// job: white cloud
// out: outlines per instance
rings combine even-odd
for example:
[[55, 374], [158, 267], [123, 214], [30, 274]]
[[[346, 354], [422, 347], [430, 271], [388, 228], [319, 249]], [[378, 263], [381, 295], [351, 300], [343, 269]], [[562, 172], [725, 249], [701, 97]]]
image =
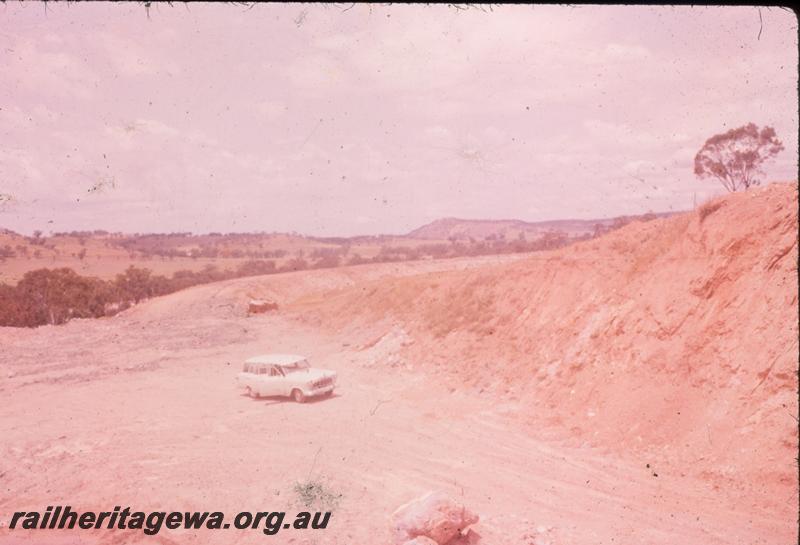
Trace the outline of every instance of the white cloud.
[[177, 71], [177, 65], [164, 60], [165, 56], [145, 48], [135, 41], [106, 31], [100, 31], [95, 34], [94, 38], [101, 47], [105, 56], [113, 66], [116, 73], [129, 78], [156, 74], [159, 70], [172, 71]]
[[623, 167], [623, 170], [630, 175], [642, 175], [656, 171], [658, 167], [651, 161], [643, 160], [628, 161]]
[[28, 92], [41, 93], [44, 89], [49, 93], [64, 97], [86, 100], [91, 99], [94, 95], [92, 87], [97, 78], [96, 72], [84, 61], [77, 56], [63, 51], [50, 51], [42, 48], [40, 44], [33, 40], [22, 40], [14, 45], [13, 54], [0, 56], [0, 71], [9, 74], [16, 74], [17, 78], [12, 82], [21, 84]]
[[26, 188], [35, 189], [32, 185], [43, 182], [45, 178], [42, 171], [39, 166], [40, 161], [37, 155], [26, 149], [8, 147], [4, 149], [0, 147], [0, 177], [4, 182], [5, 189], [12, 188], [15, 192], [22, 191]]
[[428, 137], [429, 137], [433, 140], [438, 140], [449, 139], [452, 135], [451, 131], [445, 127], [441, 125], [433, 125], [425, 128], [423, 133]]
[[276, 117], [280, 115], [286, 111], [286, 107], [283, 103], [276, 101], [265, 100], [260, 102], [256, 106], [256, 111], [268, 118], [272, 118]]
[[650, 51], [646, 48], [640, 45], [634, 44], [622, 44], [612, 43], [607, 45], [604, 51], [603, 59], [605, 62], [612, 61], [639, 61], [648, 59], [650, 56]]

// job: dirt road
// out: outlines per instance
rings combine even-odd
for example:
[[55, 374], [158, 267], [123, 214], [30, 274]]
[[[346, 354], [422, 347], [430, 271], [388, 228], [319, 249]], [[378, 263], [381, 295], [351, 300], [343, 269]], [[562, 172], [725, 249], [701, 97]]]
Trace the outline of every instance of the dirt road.
[[[475, 528], [484, 544], [601, 544], [624, 543], [783, 544], [796, 542], [796, 532], [784, 513], [755, 512], [750, 505], [736, 503], [736, 490], [714, 490], [709, 484], [647, 466], [647, 460], [625, 461], [586, 447], [569, 446], [543, 430], [526, 428], [514, 418], [515, 404], [471, 391], [446, 389], [437, 379], [408, 369], [376, 365], [362, 348], [370, 332], [332, 335], [274, 314], [248, 318], [234, 308], [233, 295], [253, 287], [241, 280], [223, 286], [203, 286], [148, 303], [113, 319], [72, 322], [63, 327], [0, 331], [0, 398], [0, 522], [0, 543], [199, 543], [388, 544], [388, 515], [399, 505], [431, 489], [443, 488], [481, 515], [481, 521]], [[305, 511], [297, 484], [319, 483], [314, 509], [333, 511], [327, 530], [284, 530], [271, 537], [254, 530], [180, 531], [162, 529], [154, 538], [135, 531], [28, 532], [6, 528], [13, 510], [44, 510], [47, 505], [70, 504], [74, 509], [102, 511], [128, 505], [137, 510], [223, 511], [230, 516], [242, 510]], [[277, 399], [252, 400], [236, 390], [233, 381], [244, 357], [266, 352], [308, 353], [314, 365], [338, 370], [340, 386], [333, 398], [302, 405]]]

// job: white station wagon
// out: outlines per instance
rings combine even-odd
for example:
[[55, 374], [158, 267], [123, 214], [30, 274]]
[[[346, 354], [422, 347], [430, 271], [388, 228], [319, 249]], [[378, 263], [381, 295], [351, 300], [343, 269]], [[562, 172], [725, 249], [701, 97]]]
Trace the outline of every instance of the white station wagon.
[[288, 396], [298, 403], [302, 403], [309, 397], [332, 394], [335, 387], [337, 376], [336, 372], [323, 369], [311, 368], [305, 356], [286, 354], [269, 354], [250, 358], [245, 361], [243, 369], [237, 376], [237, 382], [240, 387], [244, 387], [248, 395], [255, 398], [263, 396]]

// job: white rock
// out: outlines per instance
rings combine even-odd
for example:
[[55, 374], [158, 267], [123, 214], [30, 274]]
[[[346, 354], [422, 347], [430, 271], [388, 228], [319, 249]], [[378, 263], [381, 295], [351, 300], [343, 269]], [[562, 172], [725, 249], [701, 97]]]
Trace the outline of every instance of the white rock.
[[410, 540], [420, 537], [426, 537], [431, 539], [438, 545], [445, 545], [459, 536], [461, 531], [480, 519], [477, 515], [452, 499], [442, 491], [428, 493], [421, 497], [399, 507], [391, 516], [391, 521], [395, 544], [404, 545]]
[[419, 536], [411, 540], [407, 541], [402, 545], [439, 545], [434, 540], [428, 537], [423, 536]]

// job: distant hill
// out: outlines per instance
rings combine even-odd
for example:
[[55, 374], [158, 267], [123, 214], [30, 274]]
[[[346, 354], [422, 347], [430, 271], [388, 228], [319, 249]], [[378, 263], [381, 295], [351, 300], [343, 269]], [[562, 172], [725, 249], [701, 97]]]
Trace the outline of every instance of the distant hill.
[[131, 265], [148, 268], [154, 273], [168, 276], [177, 273], [184, 276], [185, 271], [201, 272], [210, 267], [235, 274], [266, 270], [275, 272], [362, 264], [368, 262], [406, 261], [464, 256], [496, 255], [553, 249], [607, 233], [635, 220], [655, 219], [669, 214], [648, 214], [596, 220], [564, 220], [537, 222], [514, 220], [469, 220], [453, 218], [440, 219], [404, 235], [384, 235], [345, 237], [314, 237], [291, 233], [218, 233], [194, 234], [187, 232], [165, 233], [111, 233], [103, 230], [66, 232], [25, 236], [0, 227], [0, 283], [16, 283], [28, 270], [67, 267], [82, 275], [113, 279]]
[[535, 222], [530, 222], [519, 220], [482, 220], [451, 218], [439, 219], [409, 232], [405, 237], [426, 240], [467, 240], [471, 238], [475, 240], [490, 240], [496, 238], [515, 239], [521, 235], [526, 239], [540, 238], [544, 233], [555, 231], [571, 237], [579, 237], [609, 230], [616, 226], [636, 220], [647, 220], [671, 216], [679, 212], [667, 212], [665, 213], [651, 213], [640, 215], [588, 220], [571, 219]]

